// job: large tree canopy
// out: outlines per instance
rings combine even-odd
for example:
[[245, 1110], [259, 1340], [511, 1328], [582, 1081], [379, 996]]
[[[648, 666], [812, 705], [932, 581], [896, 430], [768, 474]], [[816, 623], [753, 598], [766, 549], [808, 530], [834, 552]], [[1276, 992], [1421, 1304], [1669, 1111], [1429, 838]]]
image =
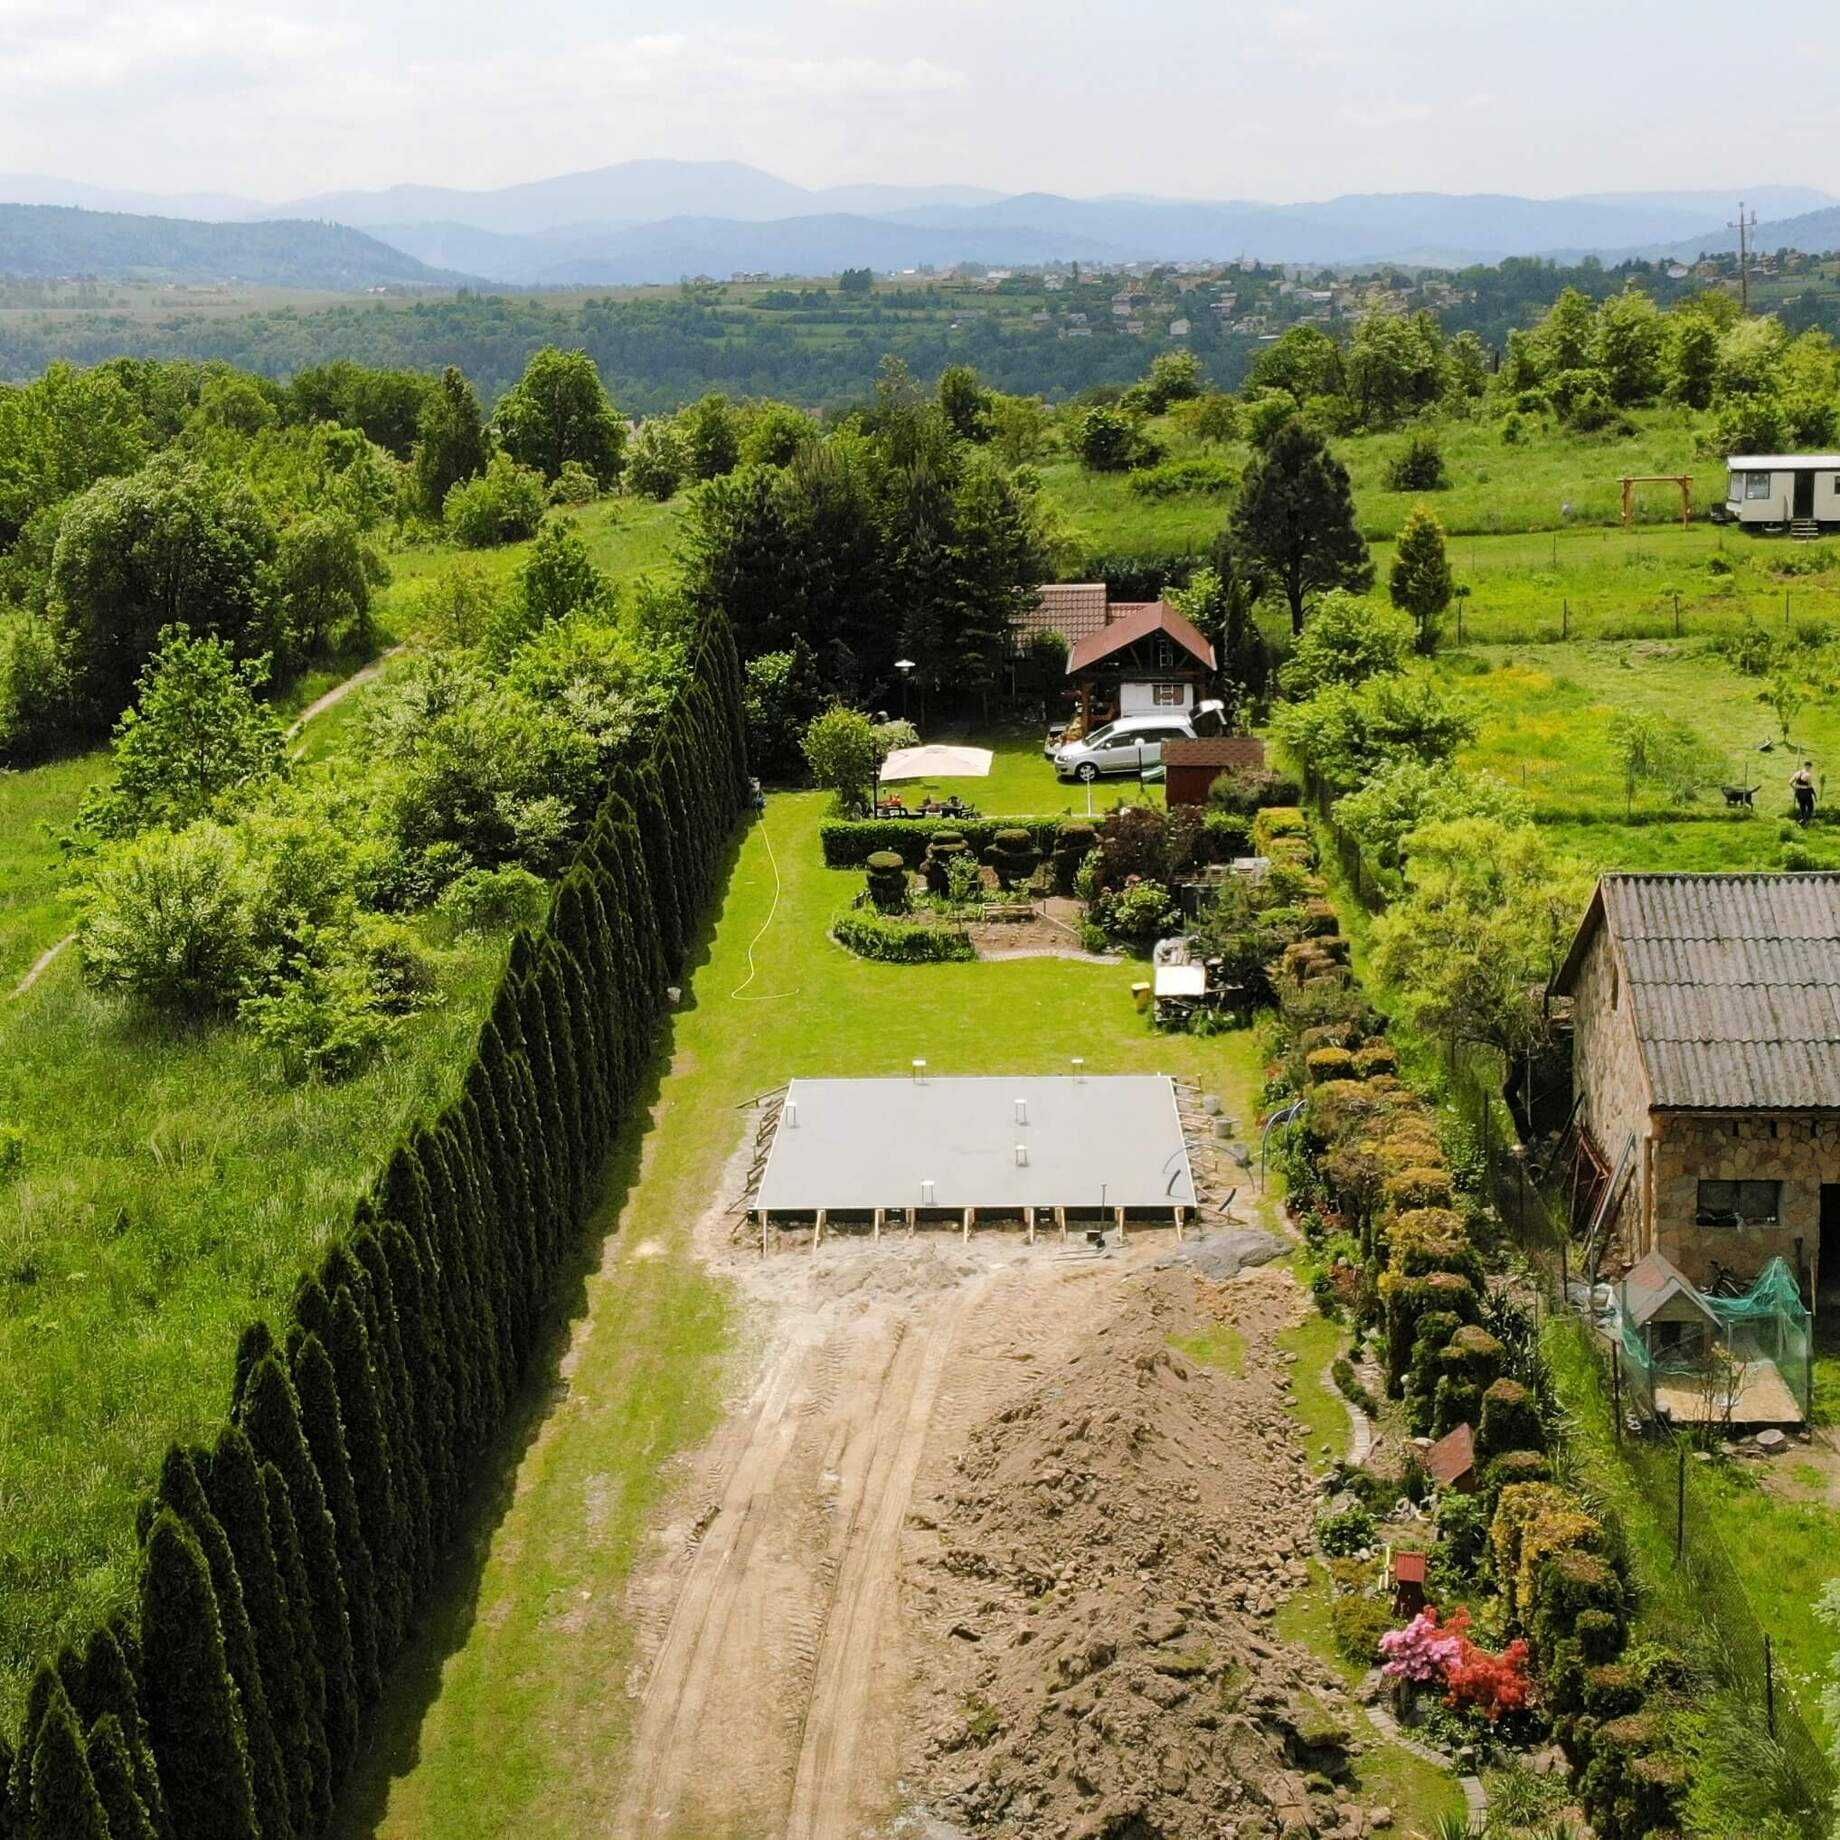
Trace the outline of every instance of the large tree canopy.
[[1282, 588], [1290, 610], [1293, 632], [1302, 633], [1308, 599], [1335, 587], [1363, 593], [1373, 584], [1373, 565], [1357, 526], [1351, 485], [1346, 468], [1331, 454], [1323, 437], [1294, 416], [1273, 433], [1246, 471], [1231, 527], [1241, 550], [1263, 565]]
[[586, 468], [603, 487], [617, 484], [623, 463], [626, 427], [604, 390], [595, 362], [584, 352], [545, 347], [531, 358], [519, 381], [500, 402], [494, 420], [500, 444], [516, 461], [540, 471], [551, 482], [572, 461]]

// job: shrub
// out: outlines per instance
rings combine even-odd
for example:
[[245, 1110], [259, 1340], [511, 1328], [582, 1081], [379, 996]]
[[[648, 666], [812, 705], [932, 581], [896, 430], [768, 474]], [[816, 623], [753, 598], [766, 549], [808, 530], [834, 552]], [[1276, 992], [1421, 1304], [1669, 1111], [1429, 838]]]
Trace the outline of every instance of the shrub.
[[1032, 875], [1039, 859], [1028, 830], [1021, 827], [1009, 827], [998, 831], [987, 853], [987, 860], [996, 873], [999, 884], [1004, 890], [1010, 890], [1019, 882], [1026, 882]]
[[264, 1047], [276, 1055], [284, 1079], [296, 1083], [311, 1077], [337, 1082], [361, 1072], [381, 1051], [394, 1027], [377, 997], [368, 966], [357, 960], [343, 957], [325, 965], [310, 964], [271, 990], [244, 1000], [239, 1013]]
[[1520, 1483], [1502, 1487], [1489, 1534], [1495, 1571], [1510, 1616], [1526, 1615], [1534, 1605], [1540, 1566], [1552, 1553], [1589, 1549], [1601, 1538], [1602, 1528], [1569, 1491], [1548, 1483]]
[[1438, 1271], [1462, 1273], [1481, 1293], [1482, 1281], [1480, 1262], [1461, 1216], [1446, 1207], [1426, 1207], [1406, 1211], [1393, 1220], [1387, 1230], [1390, 1269], [1401, 1277], [1422, 1277]]
[[965, 839], [954, 831], [939, 831], [929, 840], [919, 869], [929, 890], [938, 897], [951, 893], [952, 871], [959, 862], [972, 860]]
[[1387, 1178], [1383, 1190], [1383, 1200], [1388, 1209], [1397, 1212], [1427, 1209], [1449, 1209], [1452, 1199], [1450, 1178], [1447, 1170], [1427, 1164], [1401, 1170]]
[[1387, 1364], [1389, 1391], [1398, 1398], [1412, 1360], [1412, 1352], [1420, 1318], [1435, 1312], [1448, 1312], [1463, 1322], [1474, 1322], [1479, 1310], [1477, 1293], [1468, 1279], [1453, 1273], [1434, 1273], [1422, 1278], [1391, 1281], [1386, 1290]]
[[1155, 881], [1137, 881], [1115, 894], [1104, 895], [1095, 906], [1093, 918], [1109, 939], [1146, 947], [1175, 930], [1180, 925], [1180, 911], [1166, 887]]
[[1273, 842], [1280, 838], [1308, 838], [1308, 822], [1302, 810], [1293, 806], [1267, 806], [1258, 810], [1253, 820], [1251, 838], [1259, 853], [1270, 855]]
[[1378, 1529], [1375, 1517], [1364, 1507], [1356, 1505], [1338, 1513], [1324, 1514], [1318, 1518], [1315, 1529], [1316, 1543], [1321, 1553], [1327, 1558], [1350, 1557], [1375, 1545]]
[[26, 1137], [22, 1128], [8, 1123], [0, 1122], [0, 1179], [17, 1171], [23, 1164], [25, 1156]]
[[968, 934], [956, 927], [930, 926], [859, 909], [841, 914], [832, 922], [831, 935], [839, 944], [859, 957], [886, 963], [913, 964], [972, 960], [976, 955]]
[[571, 460], [564, 463], [549, 489], [551, 503], [578, 508], [593, 502], [600, 496], [600, 484], [591, 471], [578, 461]]
[[1330, 1611], [1332, 1639], [1338, 1653], [1355, 1665], [1371, 1668], [1381, 1660], [1380, 1640], [1392, 1629], [1393, 1620], [1389, 1607], [1383, 1600], [1361, 1593], [1349, 1592], [1334, 1597]]
[[1353, 1077], [1354, 1055], [1345, 1048], [1323, 1047], [1312, 1051], [1305, 1056], [1306, 1081], [1313, 1085], [1331, 1081], [1346, 1081]]
[[97, 990], [126, 997], [152, 1010], [179, 1017], [197, 1017], [233, 1006], [255, 961], [252, 878], [233, 832], [209, 821], [176, 832], [155, 829], [106, 853], [90, 876], [78, 939], [85, 979]]
[[1483, 1472], [1483, 1495], [1492, 1515], [1504, 1489], [1516, 1484], [1548, 1483], [1552, 1482], [1552, 1467], [1549, 1459], [1540, 1449], [1507, 1450], [1489, 1462]]
[[1533, 1397], [1528, 1388], [1516, 1380], [1505, 1376], [1492, 1382], [1484, 1391], [1477, 1440], [1478, 1457], [1488, 1457], [1514, 1450], [1538, 1449], [1545, 1443], [1544, 1432]]
[[909, 906], [909, 888], [906, 869], [899, 855], [893, 852], [876, 852], [870, 856], [867, 866], [867, 890], [869, 898], [880, 912], [890, 914], [903, 911]]
[[1438, 437], [1428, 431], [1420, 431], [1410, 436], [1399, 451], [1389, 460], [1386, 473], [1388, 488], [1394, 491], [1429, 491], [1447, 488], [1449, 479]]
[[864, 868], [870, 854], [880, 849], [898, 852], [909, 868], [919, 868], [932, 838], [943, 833], [955, 836], [980, 855], [990, 847], [1000, 829], [1022, 828], [1028, 832], [1034, 847], [1040, 855], [1051, 852], [1065, 820], [1056, 817], [1016, 816], [993, 818], [883, 819], [833, 819], [821, 824], [819, 832], [825, 866], [833, 868]]
[[1134, 496], [1160, 501], [1178, 497], [1224, 497], [1234, 491], [1238, 476], [1228, 464], [1216, 459], [1195, 457], [1167, 462], [1135, 473], [1128, 487]]
[[1057, 828], [1052, 845], [1052, 858], [1056, 891], [1064, 896], [1074, 893], [1074, 880], [1081, 863], [1097, 844], [1097, 829], [1089, 820], [1068, 820]]
[[516, 865], [496, 870], [468, 869], [454, 879], [442, 892], [436, 904], [437, 914], [458, 934], [486, 935], [539, 925], [549, 905], [549, 885], [529, 871]]
[[1235, 767], [1223, 771], [1210, 785], [1208, 799], [1213, 810], [1249, 819], [1267, 807], [1296, 807], [1301, 799], [1302, 789], [1296, 780], [1273, 769], [1260, 767]]
[[1396, 1052], [1388, 1042], [1379, 1041], [1370, 1043], [1355, 1052], [1354, 1063], [1357, 1077], [1364, 1079], [1397, 1074], [1399, 1064]]
[[483, 474], [453, 484], [442, 505], [443, 522], [449, 536], [462, 546], [474, 548], [492, 547], [534, 536], [541, 524], [547, 503], [547, 490], [541, 473], [519, 465], [505, 453], [496, 454]]

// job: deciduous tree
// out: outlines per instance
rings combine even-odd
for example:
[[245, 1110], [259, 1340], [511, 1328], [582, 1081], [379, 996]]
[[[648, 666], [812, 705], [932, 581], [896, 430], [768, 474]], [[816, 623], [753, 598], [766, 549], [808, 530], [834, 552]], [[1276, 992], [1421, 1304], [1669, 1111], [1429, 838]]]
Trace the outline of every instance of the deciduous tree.
[[1308, 600], [1333, 587], [1364, 593], [1373, 581], [1373, 565], [1356, 523], [1352, 491], [1347, 470], [1330, 452], [1325, 441], [1299, 419], [1293, 419], [1276, 431], [1247, 468], [1230, 526], [1240, 550], [1266, 568], [1286, 597], [1294, 633], [1302, 633]]

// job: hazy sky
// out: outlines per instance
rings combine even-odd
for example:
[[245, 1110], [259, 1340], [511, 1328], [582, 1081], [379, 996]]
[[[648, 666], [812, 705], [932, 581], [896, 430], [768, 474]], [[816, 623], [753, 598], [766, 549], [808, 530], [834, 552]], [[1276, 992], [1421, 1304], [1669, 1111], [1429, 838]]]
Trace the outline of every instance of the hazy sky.
[[157, 190], [222, 190], [272, 198], [405, 180], [485, 187], [643, 156], [744, 159], [801, 182], [951, 181], [1090, 194], [1118, 190], [1293, 200], [1352, 190], [1509, 190], [1531, 194], [1795, 181], [1840, 190], [1840, 19], [1829, 0], [1779, 0], [1764, 12], [1691, 0], [1547, 0], [1509, 5], [1490, 0], [864, 0], [680, 0], [673, 6], [545, 0], [0, 0], [0, 169]]

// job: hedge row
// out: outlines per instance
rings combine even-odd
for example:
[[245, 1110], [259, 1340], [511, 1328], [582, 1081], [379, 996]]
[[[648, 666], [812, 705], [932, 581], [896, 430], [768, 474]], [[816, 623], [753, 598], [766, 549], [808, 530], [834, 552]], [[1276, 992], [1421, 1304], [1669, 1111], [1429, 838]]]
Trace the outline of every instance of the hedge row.
[[[1088, 830], [1095, 822], [1082, 816], [1012, 816], [969, 819], [933, 818], [828, 821], [819, 828], [825, 866], [845, 869], [864, 868], [871, 853], [893, 851], [911, 869], [919, 867], [930, 839], [937, 833], [956, 833], [982, 859], [1000, 831], [1025, 830], [1038, 857], [1051, 855], [1064, 829]], [[1202, 818], [1205, 859], [1218, 863], [1249, 853], [1251, 821], [1235, 814], [1211, 810]]]
[[[1639, 1840], [1674, 1828], [1685, 1783], [1679, 1763], [1661, 1750], [1662, 1724], [1622, 1658], [1629, 1632], [1631, 1594], [1612, 1533], [1577, 1493], [1553, 1483], [1544, 1425], [1530, 1389], [1505, 1372], [1508, 1349], [1481, 1324], [1485, 1295], [1483, 1264], [1455, 1197], [1453, 1177], [1431, 1108], [1397, 1073], [1397, 1056], [1361, 996], [1340, 935], [1318, 933], [1288, 947], [1272, 978], [1293, 1067], [1305, 1090], [1306, 1175], [1292, 1192], [1313, 1194], [1357, 1234], [1363, 1255], [1361, 1310], [1383, 1326], [1387, 1390], [1404, 1399], [1411, 1431], [1439, 1438], [1464, 1423], [1474, 1432], [1495, 1575], [1511, 1625], [1525, 1631], [1555, 1735], [1567, 1754], [1594, 1830], [1605, 1840]], [[1261, 812], [1262, 839], [1272, 851], [1302, 834], [1301, 813]]]
[[838, 915], [830, 926], [833, 939], [859, 957], [880, 962], [907, 964], [968, 961], [977, 955], [968, 934], [959, 927], [925, 925], [864, 909], [850, 909]]
[[712, 897], [747, 786], [737, 657], [725, 623], [711, 622], [696, 636], [686, 677], [643, 758], [620, 765], [539, 935], [520, 934], [456, 1099], [409, 1135], [317, 1266], [300, 1278], [280, 1333], [254, 1322], [236, 1348], [231, 1411], [209, 1447], [171, 1449], [142, 1516], [139, 1603], [39, 1667], [16, 1742], [0, 1742], [0, 1835], [48, 1840], [309, 1840], [324, 1833], [377, 1709], [389, 1668], [418, 1621], [461, 1506], [545, 1335], [547, 1303], [594, 1197], [596, 1170], [638, 1098], [670, 982], [682, 975], [695, 921]]

